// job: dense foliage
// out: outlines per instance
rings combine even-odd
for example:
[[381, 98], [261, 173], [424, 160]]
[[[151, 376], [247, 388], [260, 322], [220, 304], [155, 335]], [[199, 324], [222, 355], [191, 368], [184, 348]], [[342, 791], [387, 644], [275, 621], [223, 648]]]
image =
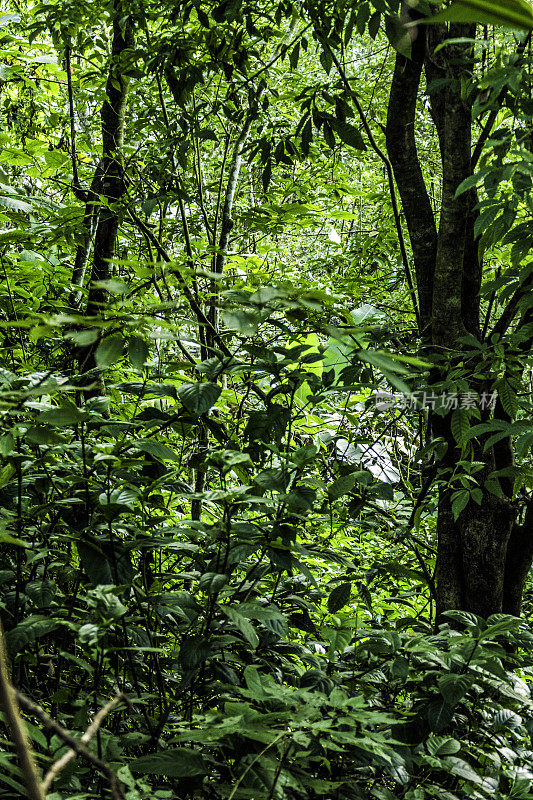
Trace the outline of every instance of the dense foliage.
[[[517, 605], [478, 608], [488, 561], [474, 563], [480, 579], [462, 604], [443, 603], [436, 555], [443, 533], [437, 520], [498, 520], [501, 507], [532, 553], [531, 282], [531, 50], [527, 34], [483, 27], [434, 47], [435, 64], [451, 52], [451, 71], [422, 85], [414, 135], [432, 213], [438, 219], [450, 164], [429, 106], [454, 93], [467, 103], [480, 148], [468, 178], [457, 181], [452, 200], [474, 196], [476, 249], [485, 258], [479, 296], [480, 331], [465, 329], [453, 343], [426, 336], [419, 257], [386, 111], [400, 58], [415, 64], [413, 28], [395, 0], [249, 3], [236, 0], [5, 3], [0, 19], [0, 220], [0, 426], [0, 616], [12, 679], [48, 800], [191, 798], [232, 800], [532, 798], [531, 595], [525, 566]], [[18, 752], [8, 725], [0, 731], [0, 798], [26, 797]], [[528, 28], [527, 4], [517, 1], [511, 23]], [[480, 23], [510, 22], [486, 7]], [[467, 1], [456, 24], [472, 22]], [[502, 467], [497, 450], [505, 445], [512, 455]]]

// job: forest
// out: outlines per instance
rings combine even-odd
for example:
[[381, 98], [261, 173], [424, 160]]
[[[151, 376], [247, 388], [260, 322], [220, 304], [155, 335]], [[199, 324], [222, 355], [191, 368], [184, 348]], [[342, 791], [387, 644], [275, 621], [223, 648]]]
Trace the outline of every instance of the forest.
[[533, 259], [533, 6], [522, 0], [1, 0], [0, 19], [0, 800], [533, 800]]

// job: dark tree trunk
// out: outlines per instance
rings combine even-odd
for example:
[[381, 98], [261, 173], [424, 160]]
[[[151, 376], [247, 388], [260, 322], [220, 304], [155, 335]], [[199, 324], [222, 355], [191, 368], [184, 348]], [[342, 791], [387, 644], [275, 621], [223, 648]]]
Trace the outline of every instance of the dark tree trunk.
[[417, 283], [421, 329], [424, 338], [430, 339], [431, 317], [433, 297], [433, 280], [437, 247], [437, 232], [431, 204], [417, 153], [414, 124], [419, 87], [425, 53], [425, 29], [420, 27], [412, 44], [411, 60], [397, 53], [389, 100], [386, 130], [386, 144], [405, 215], [409, 234]]
[[512, 529], [508, 544], [504, 578], [503, 603], [502, 608], [503, 612], [516, 616], [520, 616], [522, 603], [522, 598], [525, 582], [533, 560], [533, 500], [530, 500], [526, 507], [525, 518], [522, 525], [515, 524]]
[[[127, 50], [134, 47], [133, 23], [130, 17], [125, 16], [121, 0], [115, 0], [114, 7], [113, 36], [109, 74], [106, 85], [106, 96], [101, 109], [102, 133], [101, 188], [100, 194], [105, 198], [105, 204], [100, 207], [94, 240], [94, 250], [88, 300], [86, 312], [88, 316], [99, 316], [107, 298], [106, 288], [94, 284], [110, 277], [110, 261], [114, 256], [117, 239], [119, 220], [117, 205], [125, 192], [123, 161], [122, 152], [124, 140], [125, 115], [128, 92], [128, 79], [124, 74], [124, 58]], [[97, 343], [79, 349], [78, 361], [80, 373], [96, 367], [95, 355]]]

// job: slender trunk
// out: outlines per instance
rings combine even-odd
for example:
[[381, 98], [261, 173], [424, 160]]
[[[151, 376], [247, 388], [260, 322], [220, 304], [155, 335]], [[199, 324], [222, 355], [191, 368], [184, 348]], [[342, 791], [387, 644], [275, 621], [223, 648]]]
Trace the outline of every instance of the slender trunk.
[[533, 561], [533, 499], [530, 499], [526, 507], [525, 518], [522, 525], [515, 524], [512, 529], [508, 543], [504, 577], [503, 600], [502, 611], [520, 617], [524, 585]]
[[422, 336], [427, 339], [430, 334], [434, 271], [437, 246], [437, 232], [430, 200], [418, 156], [415, 138], [415, 115], [426, 44], [426, 31], [420, 26], [412, 43], [410, 60], [397, 52], [389, 99], [386, 130], [386, 145], [404, 211], [411, 244], [416, 278]]
[[69, 307], [78, 308], [81, 300], [86, 271], [96, 230], [99, 213], [98, 196], [101, 190], [102, 169], [100, 164], [96, 169], [87, 197], [83, 220], [83, 240], [77, 247], [74, 267], [72, 275], [72, 289], [69, 298]]
[[[117, 205], [125, 192], [122, 150], [124, 138], [125, 115], [128, 92], [128, 79], [123, 73], [125, 51], [134, 46], [133, 24], [130, 17], [125, 17], [121, 0], [115, 0], [114, 5], [113, 37], [110, 68], [106, 88], [106, 97], [101, 109], [102, 133], [102, 175], [101, 194], [105, 199], [105, 204], [100, 207], [94, 242], [94, 251], [88, 300], [86, 312], [88, 316], [98, 316], [101, 312], [107, 297], [106, 289], [94, 283], [110, 278], [110, 261], [115, 253], [119, 223]], [[97, 344], [80, 349], [78, 358], [80, 373], [96, 367], [95, 356]]]
[[[258, 113], [258, 105], [267, 85], [263, 83], [260, 87], [247, 112], [243, 126], [234, 146], [228, 176], [220, 222], [220, 232], [212, 270], [218, 275], [222, 275], [226, 259], [230, 233], [234, 224], [232, 215], [236, 191], [240, 175], [243, 149], [247, 141], [251, 126]], [[218, 301], [219, 287], [217, 281], [213, 280], [210, 287], [211, 295], [208, 317], [214, 331], [218, 331]], [[206, 330], [206, 342], [208, 350], [214, 346], [212, 331]]]

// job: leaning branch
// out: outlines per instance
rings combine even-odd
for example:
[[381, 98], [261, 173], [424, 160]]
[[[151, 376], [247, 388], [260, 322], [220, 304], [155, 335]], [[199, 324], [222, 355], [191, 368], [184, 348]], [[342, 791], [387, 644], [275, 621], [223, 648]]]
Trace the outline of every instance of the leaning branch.
[[19, 760], [22, 774], [26, 786], [28, 800], [45, 800], [45, 792], [42, 786], [25, 727], [20, 715], [15, 689], [11, 683], [8, 670], [4, 635], [0, 624], [0, 704], [11, 734]]
[[397, 200], [392, 166], [387, 156], [376, 142], [364, 111], [355, 93], [352, 89], [343, 67], [327, 41], [320, 37], [320, 41], [328, 51], [347, 90], [352, 98], [371, 147], [383, 163], [386, 170], [396, 231], [403, 265], [410, 295], [416, 317], [418, 330], [421, 331], [421, 320], [414, 286], [408, 259], [401, 223]]

